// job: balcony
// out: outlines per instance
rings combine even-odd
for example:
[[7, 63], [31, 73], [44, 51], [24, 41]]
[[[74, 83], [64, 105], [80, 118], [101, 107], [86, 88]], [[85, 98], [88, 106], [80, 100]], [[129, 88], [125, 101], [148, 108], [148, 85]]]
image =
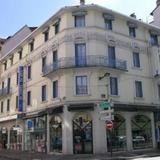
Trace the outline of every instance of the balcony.
[[79, 58], [73, 57], [66, 57], [58, 59], [58, 61], [56, 61], [50, 64], [45, 66], [43, 69], [43, 76], [45, 76], [52, 72], [53, 72], [60, 69], [74, 68], [89, 67], [106, 67], [120, 70], [125, 71], [127, 71], [127, 62], [123, 60], [118, 59], [114, 60], [110, 59], [109, 58], [105, 56], [89, 55], [90, 56], [82, 57], [77, 57]]
[[11, 94], [11, 88], [6, 87], [2, 89], [0, 89], [0, 98], [1, 98], [10, 94]]

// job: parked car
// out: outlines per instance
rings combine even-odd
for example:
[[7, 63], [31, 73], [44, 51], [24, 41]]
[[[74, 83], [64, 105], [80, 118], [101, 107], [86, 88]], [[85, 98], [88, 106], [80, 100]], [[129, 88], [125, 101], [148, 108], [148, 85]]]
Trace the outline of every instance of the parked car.
[[142, 136], [137, 136], [133, 139], [133, 143], [134, 142], [140, 143], [138, 142], [144, 143], [145, 142], [145, 138]]

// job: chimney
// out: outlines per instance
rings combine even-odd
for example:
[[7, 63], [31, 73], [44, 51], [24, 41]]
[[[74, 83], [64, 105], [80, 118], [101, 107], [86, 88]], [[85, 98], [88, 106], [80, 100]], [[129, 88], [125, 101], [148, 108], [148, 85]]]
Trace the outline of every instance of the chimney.
[[135, 13], [133, 13], [129, 16], [135, 18], [136, 20], [136, 16]]
[[160, 0], [157, 0], [156, 3], [158, 7], [160, 4]]
[[80, 0], [80, 5], [85, 5], [85, 0]]

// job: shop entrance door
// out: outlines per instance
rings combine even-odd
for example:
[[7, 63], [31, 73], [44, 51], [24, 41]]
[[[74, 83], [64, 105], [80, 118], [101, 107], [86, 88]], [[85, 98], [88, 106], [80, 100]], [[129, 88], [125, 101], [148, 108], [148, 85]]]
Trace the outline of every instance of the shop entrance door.
[[73, 146], [74, 154], [92, 154], [93, 152], [93, 145], [92, 128], [92, 120], [87, 116], [89, 115], [81, 115], [77, 117], [73, 120]]
[[6, 129], [4, 129], [0, 131], [0, 150], [5, 149], [7, 149], [7, 145], [8, 133]]

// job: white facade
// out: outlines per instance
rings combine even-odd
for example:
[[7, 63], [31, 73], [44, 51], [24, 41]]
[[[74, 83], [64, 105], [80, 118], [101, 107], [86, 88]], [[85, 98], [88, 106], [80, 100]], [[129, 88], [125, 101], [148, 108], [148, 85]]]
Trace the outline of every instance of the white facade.
[[[101, 102], [106, 101], [112, 101], [114, 110], [114, 127], [112, 135], [113, 142], [113, 151], [131, 151], [141, 149], [156, 148], [154, 113], [158, 111], [158, 107], [160, 103], [158, 91], [159, 77], [159, 56], [158, 37], [160, 30], [156, 27], [142, 22], [134, 18], [128, 17], [96, 5], [81, 5], [78, 7], [65, 7], [60, 10], [47, 21], [28, 36], [17, 46], [1, 57], [1, 103], [0, 126], [2, 129], [0, 136], [4, 136], [6, 140], [2, 142], [2, 148], [18, 149], [28, 150], [38, 152], [62, 152], [63, 154], [94, 153], [104, 153], [110, 150], [110, 133], [105, 126], [105, 121], [100, 120]], [[20, 92], [20, 77], [17, 73], [19, 66], [23, 66], [24, 70], [23, 75], [23, 86]], [[20, 102], [17, 96], [23, 95], [23, 111], [20, 111]], [[13, 132], [16, 126], [19, 131]], [[20, 128], [24, 131], [20, 133]]]

